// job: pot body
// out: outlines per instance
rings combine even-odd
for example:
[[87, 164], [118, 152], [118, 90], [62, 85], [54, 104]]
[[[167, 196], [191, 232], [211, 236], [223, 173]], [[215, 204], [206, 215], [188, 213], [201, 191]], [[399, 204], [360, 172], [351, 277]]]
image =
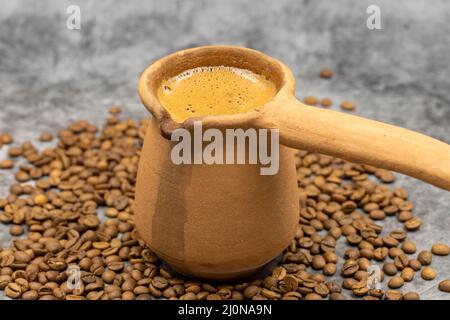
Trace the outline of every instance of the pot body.
[[170, 160], [171, 148], [178, 142], [172, 142], [161, 137], [157, 121], [153, 118], [148, 125], [138, 171], [135, 204], [135, 223], [140, 236], [156, 254], [178, 272], [197, 277], [221, 280], [235, 278], [253, 273], [283, 251], [294, 237], [298, 222], [299, 207], [296, 175], [293, 150], [280, 145], [279, 170], [276, 175], [260, 175], [260, 165], [236, 164], [208, 165], [204, 164], [186, 164], [176, 165]]

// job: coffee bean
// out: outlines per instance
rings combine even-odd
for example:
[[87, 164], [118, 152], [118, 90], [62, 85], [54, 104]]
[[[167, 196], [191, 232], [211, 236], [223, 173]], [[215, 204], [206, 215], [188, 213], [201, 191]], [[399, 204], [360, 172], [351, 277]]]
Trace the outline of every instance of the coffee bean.
[[383, 298], [384, 294], [384, 290], [380, 289], [370, 289], [368, 293], [369, 295], [380, 299]]
[[347, 260], [344, 264], [342, 268], [342, 274], [347, 277], [350, 276], [351, 276], [358, 271], [359, 267], [359, 266], [355, 260]]
[[386, 236], [382, 238], [384, 245], [389, 248], [394, 247], [396, 247], [398, 244], [399, 243], [397, 239], [396, 239], [391, 236]]
[[0, 169], [10, 169], [14, 166], [14, 162], [13, 161], [9, 159], [4, 159], [6, 160], [1, 160], [0, 163]]
[[2, 133], [4, 134], [0, 134], [0, 142], [3, 144], [11, 144], [13, 141], [14, 140], [11, 134], [7, 133]]
[[296, 291], [298, 287], [298, 279], [291, 275], [287, 275], [284, 279], [279, 282], [278, 285], [279, 289], [283, 292]]
[[331, 99], [327, 98], [322, 98], [320, 101], [320, 105], [324, 107], [330, 107], [333, 103]]
[[382, 169], [377, 169], [375, 172], [375, 174], [382, 182], [387, 183], [392, 183], [394, 180], [395, 182], [395, 177], [392, 172]]
[[45, 241], [45, 249], [49, 252], [54, 253], [59, 252], [62, 248], [62, 246], [58, 240], [54, 238], [50, 238]]
[[329, 291], [328, 286], [324, 283], [318, 283], [314, 288], [315, 293], [316, 293], [322, 297], [327, 297], [329, 293]]
[[403, 278], [399, 276], [395, 276], [390, 279], [388, 283], [388, 286], [393, 289], [397, 289], [403, 286], [404, 282], [404, 280]]
[[320, 77], [327, 79], [329, 79], [333, 77], [333, 71], [331, 69], [325, 68], [320, 71]]
[[38, 293], [36, 290], [30, 290], [23, 293], [21, 298], [25, 300], [37, 300], [39, 298]]
[[402, 292], [397, 290], [388, 290], [385, 292], [385, 296], [386, 300], [401, 300], [403, 296]]
[[12, 225], [9, 230], [10, 234], [14, 236], [18, 236], [22, 235], [25, 231], [23, 227], [20, 225]]
[[135, 298], [135, 294], [133, 292], [129, 291], [124, 291], [126, 292], [123, 292], [121, 297], [123, 301], [124, 300], [134, 300]]
[[421, 269], [422, 267], [422, 263], [417, 259], [413, 259], [409, 261], [409, 267], [415, 271], [417, 271]]
[[327, 263], [323, 268], [323, 274], [327, 276], [331, 276], [335, 274], [337, 270], [336, 264], [332, 263]]
[[335, 292], [336, 293], [331, 293], [330, 296], [330, 300], [346, 300], [345, 296], [343, 294]]
[[405, 222], [413, 218], [413, 216], [411, 211], [402, 211], [397, 215], [397, 219], [401, 222]]
[[372, 218], [374, 220], [381, 220], [385, 219], [386, 215], [386, 213], [384, 211], [380, 210], [371, 210], [369, 214], [370, 218]]
[[365, 296], [368, 293], [369, 289], [366, 280], [362, 280], [360, 281], [359, 281], [354, 284], [353, 283], [352, 290], [353, 294], [359, 297]]
[[415, 271], [413, 269], [409, 267], [405, 267], [401, 272], [401, 277], [402, 277], [404, 281], [409, 282], [413, 280], [415, 275]]
[[[222, 300], [222, 298], [217, 294], [213, 293], [209, 293], [206, 298], [206, 300]], [[272, 291], [270, 291], [266, 289], [262, 289], [267, 291], [262, 292], [264, 296], [264, 294], [265, 294], [269, 296], [271, 295], [268, 292], [274, 293], [272, 294], [276, 295], [281, 296], [276, 293]]]
[[398, 270], [395, 264], [394, 263], [386, 262], [383, 266], [383, 271], [388, 275], [392, 276], [397, 274]]
[[424, 280], [431, 280], [435, 279], [436, 275], [436, 274], [435, 270], [429, 267], [422, 268], [421, 275]]
[[342, 286], [343, 288], [348, 290], [352, 290], [353, 285], [358, 282], [356, 281], [358, 280], [356, 280], [352, 278], [347, 278], [343, 280]]
[[420, 300], [420, 295], [416, 292], [408, 292], [403, 295], [403, 300]]
[[448, 245], [444, 244], [434, 244], [432, 247], [432, 248], [431, 252], [436, 255], [442, 256], [446, 256], [450, 254], [450, 248]]
[[52, 140], [53, 140], [53, 136], [52, 134], [48, 132], [45, 132], [40, 135], [39, 140], [42, 142], [48, 142]]
[[365, 296], [361, 299], [364, 300], [379, 300], [379, 298], [371, 296]]
[[407, 236], [405, 231], [401, 229], [396, 229], [390, 233], [390, 236], [395, 239], [399, 241], [402, 241], [407, 238], [405, 237]]
[[318, 99], [316, 97], [312, 96], [306, 96], [303, 101], [304, 101], [305, 104], [309, 105], [314, 106], [318, 104]]
[[414, 231], [420, 228], [421, 224], [422, 224], [422, 220], [419, 218], [413, 218], [405, 222], [405, 228], [410, 231]]
[[444, 292], [450, 292], [450, 279], [446, 279], [448, 280], [444, 280], [440, 282], [438, 287], [440, 288], [438, 289]]
[[340, 106], [343, 110], [352, 111], [355, 109], [355, 104], [353, 102], [349, 101], [343, 101]]
[[160, 289], [165, 289], [163, 288], [167, 287], [168, 283], [167, 279], [163, 278], [164, 277], [157, 276], [152, 280], [152, 284], [155, 288]]
[[381, 247], [374, 250], [374, 258], [377, 260], [381, 261], [385, 260], [385, 259], [388, 255], [389, 249], [385, 247]]
[[389, 257], [391, 257], [393, 259], [397, 258], [396, 257], [404, 254], [403, 250], [397, 247], [391, 247], [393, 248], [389, 248]]
[[8, 284], [12, 281], [12, 279], [10, 275], [0, 275], [0, 290], [4, 290]]
[[412, 254], [416, 252], [416, 246], [413, 242], [409, 240], [405, 240], [402, 245], [402, 247], [401, 247], [404, 252], [408, 254]]
[[21, 296], [22, 292], [21, 288], [18, 284], [14, 283], [10, 283], [6, 286], [5, 291], [5, 295], [8, 297], [15, 299], [19, 298]]
[[426, 266], [431, 264], [432, 262], [432, 253], [429, 251], [423, 250], [425, 251], [421, 251], [418, 256], [418, 260], [419, 260], [421, 264]]
[[313, 268], [317, 270], [323, 269], [326, 264], [326, 261], [324, 257], [320, 255], [317, 255], [313, 257], [311, 265], [312, 267]]
[[286, 269], [280, 266], [279, 267], [275, 267], [272, 272], [272, 276], [279, 281], [284, 279], [287, 274], [287, 273]]
[[[280, 299], [281, 297], [281, 295], [279, 293], [269, 290], [265, 288], [261, 289], [261, 295], [269, 299]], [[217, 299], [215, 300], [228, 300], [226, 299], [222, 299], [221, 295], [217, 294], [211, 294], [217, 296]], [[231, 293], [230, 291], [230, 295], [231, 297]]]
[[252, 285], [253, 286], [249, 286], [245, 289], [243, 294], [246, 299], [251, 299], [260, 292], [261, 288], [260, 288], [256, 286]]
[[319, 294], [315, 293], [310, 293], [306, 295], [304, 299], [307, 300], [322, 300], [322, 298]]
[[400, 254], [394, 258], [394, 265], [398, 268], [396, 269], [402, 270], [409, 265], [409, 261], [408, 257], [404, 254]]
[[357, 234], [350, 234], [352, 235], [347, 236], [347, 242], [351, 245], [355, 245], [359, 244], [362, 240], [362, 237]]
[[326, 283], [326, 284], [331, 294], [332, 293], [340, 293], [342, 290], [340, 285], [335, 281], [333, 281]]

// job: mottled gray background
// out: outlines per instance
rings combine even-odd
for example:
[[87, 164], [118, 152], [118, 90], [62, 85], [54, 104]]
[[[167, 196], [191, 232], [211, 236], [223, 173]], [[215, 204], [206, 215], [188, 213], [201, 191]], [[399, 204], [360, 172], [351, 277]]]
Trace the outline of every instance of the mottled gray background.
[[[450, 3], [444, 0], [388, 1], [298, 1], [294, 0], [276, 1], [140, 1], [136, 0], [120, 1], [14, 1], [0, 0], [0, 132], [10, 131], [17, 141], [36, 140], [42, 131], [56, 132], [72, 120], [86, 118], [98, 124], [103, 122], [108, 105], [119, 104], [125, 108], [127, 116], [138, 117], [147, 115], [137, 96], [137, 80], [141, 71], [153, 60], [177, 49], [208, 44], [231, 44], [252, 47], [279, 58], [292, 68], [298, 80], [297, 95], [302, 98], [306, 95], [327, 96], [338, 102], [346, 98], [357, 102], [356, 114], [410, 128], [450, 143]], [[411, 236], [421, 249], [429, 248], [433, 242], [450, 242], [450, 194], [410, 178], [401, 175], [397, 183], [409, 191], [416, 206], [415, 213], [425, 221], [422, 229]], [[450, 295], [437, 292], [438, 281], [450, 277], [450, 258], [435, 257], [434, 267], [439, 271], [436, 281], [416, 280], [404, 288], [418, 290], [427, 299], [449, 299]], [[366, 26], [366, 9], [372, 3], [381, 7], [382, 30], [368, 30]], [[81, 30], [66, 29], [66, 9], [72, 3], [81, 7]], [[6, 195], [8, 186], [13, 180], [10, 172], [0, 171], [0, 197]], [[325, 66], [332, 68], [337, 75], [330, 82], [317, 77], [319, 69]], [[0, 230], [1, 245], [10, 240], [4, 226]], [[0, 149], [0, 156], [5, 157], [6, 147]]]

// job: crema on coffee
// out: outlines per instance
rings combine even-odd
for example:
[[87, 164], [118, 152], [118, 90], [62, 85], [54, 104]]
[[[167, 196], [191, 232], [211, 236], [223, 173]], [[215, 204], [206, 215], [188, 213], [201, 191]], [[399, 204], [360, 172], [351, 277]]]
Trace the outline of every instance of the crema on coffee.
[[276, 88], [274, 84], [263, 76], [256, 74], [249, 70], [225, 66], [207, 66], [187, 70], [176, 76], [163, 81], [157, 91], [157, 95], [160, 102], [170, 114], [175, 121], [180, 122], [192, 117], [211, 115], [227, 115], [247, 112], [270, 101], [276, 93]]

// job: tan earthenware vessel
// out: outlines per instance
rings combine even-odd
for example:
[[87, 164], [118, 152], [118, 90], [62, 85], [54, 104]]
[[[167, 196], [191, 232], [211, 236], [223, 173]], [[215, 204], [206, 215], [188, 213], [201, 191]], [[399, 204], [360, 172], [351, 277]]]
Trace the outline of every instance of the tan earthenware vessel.
[[[283, 63], [255, 50], [232, 46], [207, 46], [180, 51], [158, 60], [144, 71], [139, 81], [139, 94], [143, 103], [154, 116], [147, 130], [138, 171], [135, 206], [135, 221], [140, 235], [152, 250], [176, 270], [189, 275], [213, 279], [228, 279], [250, 274], [278, 255], [290, 242], [294, 235], [298, 222], [299, 207], [296, 176], [293, 153], [289, 147], [319, 152], [358, 163], [364, 163], [404, 173], [450, 191], [450, 146], [440, 141], [412, 131], [343, 113], [307, 106], [298, 101], [294, 95], [295, 81], [291, 72]], [[264, 106], [243, 114], [209, 116], [189, 119], [182, 123], [176, 123], [158, 101], [156, 91], [161, 81], [194, 67], [222, 65], [244, 68], [265, 76], [276, 84], [278, 92], [274, 98]], [[204, 128], [278, 128], [280, 132], [280, 141], [284, 146], [280, 146], [280, 169], [277, 175], [260, 175], [260, 165], [174, 165], [170, 158], [170, 150], [174, 143], [167, 139], [175, 128], [192, 129], [194, 121], [201, 119]]]

